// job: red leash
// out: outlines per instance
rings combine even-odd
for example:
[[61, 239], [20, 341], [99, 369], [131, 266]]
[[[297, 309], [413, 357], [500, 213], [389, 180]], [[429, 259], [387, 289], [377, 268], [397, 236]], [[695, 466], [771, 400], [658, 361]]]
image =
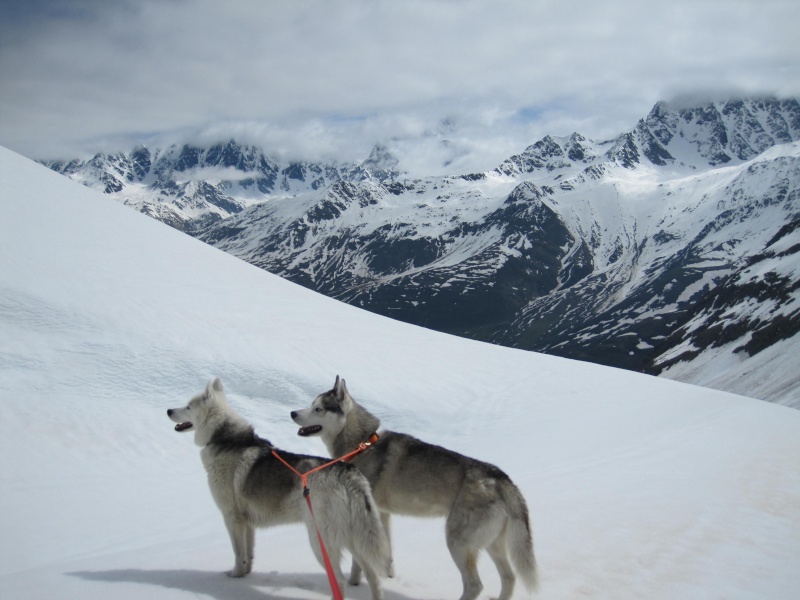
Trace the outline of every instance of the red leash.
[[378, 441], [378, 436], [374, 432], [367, 441], [360, 443], [357, 449], [341, 457], [314, 468], [304, 473], [300, 473], [280, 456], [276, 450], [272, 449], [272, 454], [289, 469], [301, 478], [301, 482], [303, 486], [303, 493], [309, 508], [315, 527], [319, 542], [324, 564], [332, 591], [334, 600], [343, 600], [343, 596], [337, 581], [313, 511], [307, 479], [309, 475], [326, 468], [338, 462], [343, 461], [348, 462], [356, 455], [370, 447]]

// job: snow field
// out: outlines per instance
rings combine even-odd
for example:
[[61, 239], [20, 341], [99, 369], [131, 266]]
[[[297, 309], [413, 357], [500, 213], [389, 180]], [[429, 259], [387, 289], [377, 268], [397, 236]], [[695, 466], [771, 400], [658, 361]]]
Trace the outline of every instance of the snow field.
[[[232, 552], [191, 437], [175, 433], [165, 409], [181, 405], [214, 376], [221, 376], [234, 407], [254, 423], [258, 433], [288, 450], [325, 454], [321, 442], [298, 439], [288, 411], [305, 406], [342, 374], [354, 396], [391, 427], [498, 465], [518, 484], [529, 503], [542, 584], [536, 598], [792, 598], [800, 586], [800, 412], [743, 397], [613, 369], [477, 343], [394, 322], [323, 297], [268, 274], [134, 212], [6, 150], [0, 149], [0, 382], [0, 451], [5, 458], [0, 475], [0, 597], [176, 600], [180, 598], [313, 599], [330, 597], [324, 570], [315, 562], [301, 525], [259, 531], [253, 574], [235, 581], [221, 574], [232, 565]], [[460, 578], [445, 549], [442, 521], [396, 518], [394, 530], [397, 578], [384, 580], [387, 600], [448, 598], [460, 594]], [[479, 565], [485, 585], [483, 599], [500, 590], [493, 568], [485, 556]], [[365, 584], [346, 593], [354, 599], [370, 598]]]

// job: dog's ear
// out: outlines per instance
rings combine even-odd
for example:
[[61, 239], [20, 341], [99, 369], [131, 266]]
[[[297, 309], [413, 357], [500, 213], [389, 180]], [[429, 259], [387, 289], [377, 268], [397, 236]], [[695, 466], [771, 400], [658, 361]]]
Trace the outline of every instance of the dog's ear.
[[345, 380], [340, 378], [337, 374], [336, 382], [333, 390], [336, 401], [346, 415], [352, 407], [352, 400], [347, 389]]
[[204, 397], [207, 399], [213, 396], [214, 394], [223, 392], [223, 387], [220, 378], [216, 378], [208, 382], [205, 391]]
[[340, 402], [342, 401], [346, 393], [346, 388], [345, 381], [338, 376], [337, 374], [334, 386], [333, 391], [337, 401]]

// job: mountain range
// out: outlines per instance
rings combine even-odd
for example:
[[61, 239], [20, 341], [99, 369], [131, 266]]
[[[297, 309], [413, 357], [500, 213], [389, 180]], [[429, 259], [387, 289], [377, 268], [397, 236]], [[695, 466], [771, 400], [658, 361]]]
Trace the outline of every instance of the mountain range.
[[96, 156], [88, 161], [50, 162], [47, 166], [261, 268], [355, 306], [432, 329], [494, 343], [660, 375], [800, 407], [800, 376], [791, 365], [800, 343], [800, 233], [800, 105], [796, 99], [753, 98], [685, 107], [660, 101], [633, 129], [607, 141], [593, 141], [577, 133], [565, 137], [547, 136], [486, 172], [411, 179], [391, 152], [391, 142], [380, 143], [361, 164], [282, 163], [256, 147], [229, 142], [201, 148], [189, 144]]

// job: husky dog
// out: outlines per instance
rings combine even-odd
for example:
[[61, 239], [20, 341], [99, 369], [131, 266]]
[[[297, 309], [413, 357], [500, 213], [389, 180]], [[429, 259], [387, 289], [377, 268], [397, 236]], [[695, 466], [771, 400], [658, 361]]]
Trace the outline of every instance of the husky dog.
[[[234, 568], [226, 573], [232, 577], [242, 577], [251, 572], [254, 553], [254, 528], [301, 522], [306, 525], [311, 546], [321, 565], [323, 560], [312, 516], [303, 494], [301, 479], [273, 455], [274, 445], [256, 435], [252, 426], [229, 406], [220, 379], [215, 379], [206, 386], [205, 391], [193, 397], [187, 406], [167, 410], [168, 417], [177, 424], [174, 429], [180, 432], [195, 431], [194, 441], [199, 446], [213, 499], [222, 513], [232, 543], [235, 559]], [[308, 486], [312, 493], [314, 512], [340, 588], [344, 594], [344, 579], [340, 567], [342, 548], [346, 548], [365, 570], [374, 600], [384, 597], [378, 575], [386, 576], [390, 563], [390, 543], [383, 527], [367, 479], [354, 465], [337, 463], [308, 476]], [[304, 473], [329, 461], [325, 459], [280, 451], [280, 456], [298, 472]]]
[[[351, 460], [369, 479], [388, 536], [391, 513], [424, 517], [446, 517], [446, 544], [462, 576], [463, 588], [461, 600], [474, 600], [483, 588], [476, 567], [479, 552], [485, 547], [499, 572], [501, 583], [500, 600], [511, 599], [516, 578], [515, 571], [530, 590], [537, 586], [536, 564], [526, 503], [520, 491], [507, 475], [496, 467], [401, 433], [383, 431], [371, 448]], [[298, 434], [302, 436], [319, 435], [332, 457], [343, 456], [376, 433], [380, 424], [379, 419], [355, 402], [348, 392], [345, 381], [337, 376], [333, 389], [317, 396], [309, 408], [291, 412], [291, 417], [300, 427]], [[353, 562], [351, 582], [358, 582], [360, 572], [357, 557]]]

